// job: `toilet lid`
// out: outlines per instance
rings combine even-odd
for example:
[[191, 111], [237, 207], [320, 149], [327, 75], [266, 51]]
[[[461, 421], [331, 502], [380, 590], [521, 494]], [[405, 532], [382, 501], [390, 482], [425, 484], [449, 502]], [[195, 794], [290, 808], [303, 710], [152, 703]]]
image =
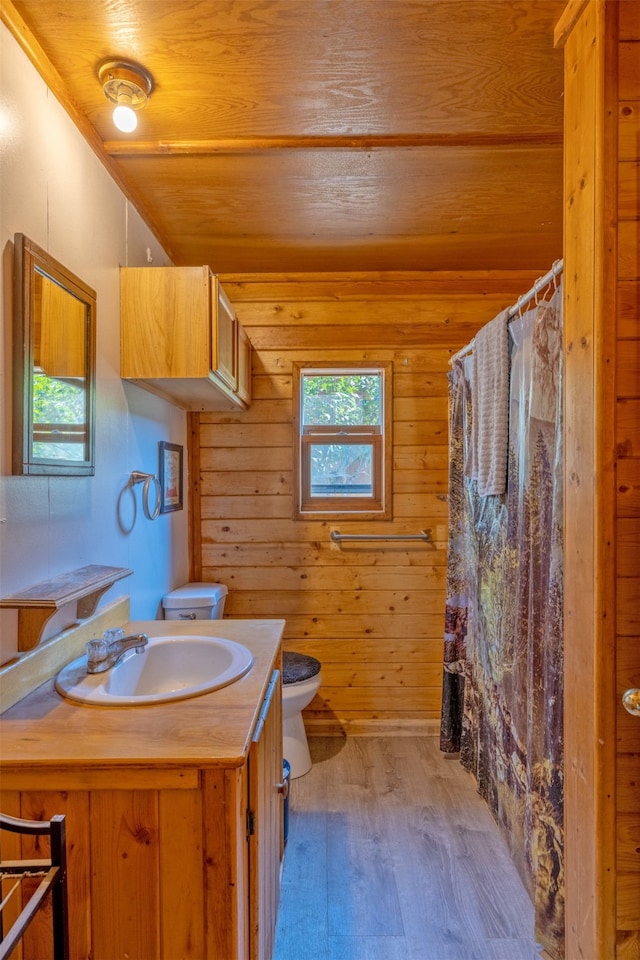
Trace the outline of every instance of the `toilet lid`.
[[315, 676], [320, 672], [321, 666], [320, 661], [313, 657], [306, 655], [289, 651], [283, 651], [283, 683], [286, 684], [298, 682], [309, 679]]

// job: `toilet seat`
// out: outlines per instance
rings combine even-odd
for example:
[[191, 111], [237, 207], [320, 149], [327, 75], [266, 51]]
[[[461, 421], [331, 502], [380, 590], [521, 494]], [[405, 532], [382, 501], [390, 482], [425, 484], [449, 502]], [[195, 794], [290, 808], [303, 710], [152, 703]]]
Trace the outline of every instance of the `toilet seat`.
[[283, 651], [283, 684], [290, 684], [310, 679], [318, 674], [321, 669], [321, 663], [315, 658], [311, 656], [290, 651]]

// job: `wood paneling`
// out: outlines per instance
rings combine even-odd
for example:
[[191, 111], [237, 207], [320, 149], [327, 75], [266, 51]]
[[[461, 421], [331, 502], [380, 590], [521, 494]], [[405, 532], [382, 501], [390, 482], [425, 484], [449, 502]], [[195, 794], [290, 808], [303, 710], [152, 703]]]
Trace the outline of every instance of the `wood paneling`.
[[[90, 896], [87, 889], [87, 883], [90, 867], [90, 810], [89, 793], [84, 791], [67, 791], [53, 792], [48, 789], [45, 779], [40, 776], [40, 790], [20, 797], [19, 811], [8, 810], [3, 802], [3, 809], [15, 816], [30, 820], [50, 819], [54, 814], [63, 814], [66, 818], [68, 898], [70, 914], [69, 919], [71, 957], [91, 957], [92, 934], [91, 927]], [[27, 956], [45, 957], [50, 956], [51, 946], [50, 905], [43, 914], [37, 916], [25, 939], [25, 952]], [[17, 858], [37, 858], [43, 856], [39, 848], [42, 838], [23, 838]]]
[[[93, 0], [61, 5], [53, 0], [2, 0], [2, 18], [113, 175], [154, 228], [175, 264], [209, 264], [217, 272], [405, 270], [545, 269], [559, 254], [562, 226], [562, 53], [552, 46], [552, 29], [565, 0], [523, 3], [519, 0], [424, 0], [409, 3], [372, 0], [263, 0], [258, 6], [215, 0], [127, 0], [125, 6]], [[109, 55], [141, 61], [155, 81], [150, 103], [140, 113], [136, 136], [119, 138], [111, 119], [112, 109], [96, 81], [96, 65]]]
[[[244, 948], [236, 950], [238, 935], [232, 924], [238, 919], [237, 901], [244, 869], [225, 859], [219, 841], [206, 848], [204, 843], [212, 840], [207, 825], [215, 823], [225, 844], [233, 830], [235, 808], [229, 803], [226, 817], [222, 815], [221, 790], [204, 793], [199, 789], [153, 789], [153, 773], [148, 778], [148, 788], [143, 787], [145, 776], [138, 773], [138, 788], [118, 789], [118, 772], [112, 773], [113, 789], [78, 790], [67, 772], [68, 789], [57, 793], [47, 789], [48, 776], [45, 770], [39, 774], [43, 790], [2, 794], [3, 809], [27, 819], [48, 819], [55, 813], [66, 815], [69, 899], [70, 955], [75, 960], [90, 957], [100, 960], [113, 960], [117, 957], [199, 960], [205, 956], [222, 959], [248, 956]], [[24, 939], [24, 955], [30, 958], [51, 956], [50, 909], [41, 910]], [[24, 838], [16, 857], [42, 857], [37, 838]], [[229, 871], [212, 893], [206, 882], [214, 862]], [[211, 796], [215, 808], [211, 818], [203, 817], [203, 796]], [[215, 789], [227, 774], [224, 770], [206, 773]], [[210, 924], [205, 924], [205, 890], [209, 895]], [[245, 804], [238, 811], [238, 823], [244, 823]], [[243, 830], [239, 829], [242, 847], [246, 847]], [[211, 939], [205, 947], [205, 934]]]
[[640, 542], [640, 519], [629, 519], [619, 515], [617, 526], [617, 577], [634, 576], [640, 576], [640, 552], [637, 547]]
[[623, 349], [619, 351], [617, 359], [617, 375], [618, 389], [617, 394], [619, 398], [638, 398], [640, 379], [640, 341], [636, 338], [631, 338], [624, 341]]
[[[637, 340], [640, 336], [640, 281], [619, 282], [618, 287], [618, 299], [617, 322], [618, 339], [630, 338]], [[640, 145], [640, 134], [637, 141]]]
[[[619, 4], [619, 32], [618, 109], [620, 137], [618, 156], [618, 204], [617, 208], [619, 261], [617, 293], [617, 327], [618, 345], [617, 376], [618, 418], [616, 433], [617, 445], [617, 617], [617, 697], [621, 697], [627, 688], [640, 686], [640, 523], [640, 443], [640, 311], [639, 307], [640, 251], [640, 141], [638, 120], [640, 116], [640, 2]], [[629, 715], [618, 705], [617, 837], [616, 860], [618, 872], [617, 897], [618, 952], [620, 957], [640, 955], [640, 805], [638, 801], [638, 785], [640, 781], [640, 719]]]
[[[208, 770], [203, 772], [203, 840], [206, 850], [211, 851], [202, 864], [204, 889], [207, 908], [205, 919], [205, 957], [248, 957], [249, 920], [246, 909], [241, 911], [248, 898], [248, 854], [246, 842], [243, 846], [226, 828], [226, 818], [246, 817], [248, 790], [246, 768], [233, 770]], [[229, 918], [229, 923], [219, 923], [220, 915]], [[223, 818], [220, 814], [223, 809], [227, 812]]]
[[[536, 273], [525, 274], [337, 276], [223, 277], [223, 283], [253, 343], [253, 402], [249, 411], [230, 414], [204, 413], [199, 416], [200, 545], [196, 553], [197, 579], [225, 582], [230, 589], [224, 613], [231, 617], [277, 616], [286, 618], [284, 647], [318, 657], [323, 665], [323, 685], [305, 713], [308, 728], [333, 731], [363, 729], [370, 720], [391, 728], [412, 722], [421, 729], [438, 718], [440, 709], [446, 561], [448, 446], [447, 374], [449, 357], [484, 324], [528, 289]], [[293, 443], [291, 382], [293, 361], [390, 361], [393, 365], [393, 517], [392, 521], [292, 520]], [[430, 528], [434, 542], [333, 543], [329, 538], [331, 529], [362, 534], [412, 534]]]
[[[94, 955], [97, 960], [110, 960], [130, 954], [134, 956], [161, 956], [159, 933], [160, 899], [159, 894], [159, 856], [161, 839], [158, 822], [158, 794], [154, 791], [105, 790], [94, 792], [91, 799], [91, 820], [94, 825], [90, 838], [91, 896], [92, 903], [104, 905], [102, 909], [92, 911]], [[141, 890], [139, 881], [142, 875], [146, 882]]]
[[[202, 795], [201, 790], [175, 790], [170, 792], [161, 790], [158, 795], [158, 831], [162, 841], [159, 850], [159, 873], [160, 903], [171, 903], [171, 910], [160, 910], [160, 940], [165, 957], [178, 957], [183, 955], [185, 943], [189, 945], [190, 956], [195, 959], [206, 956], [204, 931], [200, 918], [204, 915], [205, 905], [203, 877], [203, 861], [204, 857]], [[180, 864], [179, 876], [175, 875], [175, 864]], [[189, 857], [184, 856], [184, 850], [189, 850]]]
[[640, 777], [640, 755], [636, 752], [619, 753], [616, 781], [618, 796], [617, 800], [619, 812], [623, 814], [636, 814], [638, 807], [637, 799], [638, 781]]

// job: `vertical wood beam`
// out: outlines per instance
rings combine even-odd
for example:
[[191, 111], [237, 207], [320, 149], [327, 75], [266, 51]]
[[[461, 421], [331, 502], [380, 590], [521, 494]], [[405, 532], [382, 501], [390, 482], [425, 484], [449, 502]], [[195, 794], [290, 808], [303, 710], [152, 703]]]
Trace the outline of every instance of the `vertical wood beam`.
[[566, 958], [615, 957], [616, 890], [615, 885], [615, 466], [615, 323], [616, 253], [614, 217], [615, 203], [615, 115], [608, 98], [615, 93], [615, 56], [611, 42], [615, 5], [602, 0], [589, 0], [575, 20], [565, 44], [565, 202], [564, 275], [565, 303], [565, 855], [566, 881]]

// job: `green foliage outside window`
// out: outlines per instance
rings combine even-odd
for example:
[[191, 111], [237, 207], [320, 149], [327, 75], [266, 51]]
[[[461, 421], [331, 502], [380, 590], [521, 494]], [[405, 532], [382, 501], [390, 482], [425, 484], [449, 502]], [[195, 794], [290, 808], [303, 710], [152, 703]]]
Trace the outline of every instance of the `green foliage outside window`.
[[[34, 372], [32, 384], [33, 424], [36, 431], [38, 426], [46, 424], [54, 430], [58, 427], [62, 431], [71, 424], [83, 425], [86, 415], [85, 380], [74, 381], [57, 378], [51, 378], [39, 372]], [[83, 459], [84, 451], [81, 444], [55, 441], [45, 442], [34, 440], [33, 450], [34, 456], [49, 459]]]
[[381, 421], [381, 377], [376, 374], [338, 376], [334, 375], [305, 375], [303, 382], [303, 421], [305, 425], [342, 425], [346, 426], [367, 425], [379, 425]]

